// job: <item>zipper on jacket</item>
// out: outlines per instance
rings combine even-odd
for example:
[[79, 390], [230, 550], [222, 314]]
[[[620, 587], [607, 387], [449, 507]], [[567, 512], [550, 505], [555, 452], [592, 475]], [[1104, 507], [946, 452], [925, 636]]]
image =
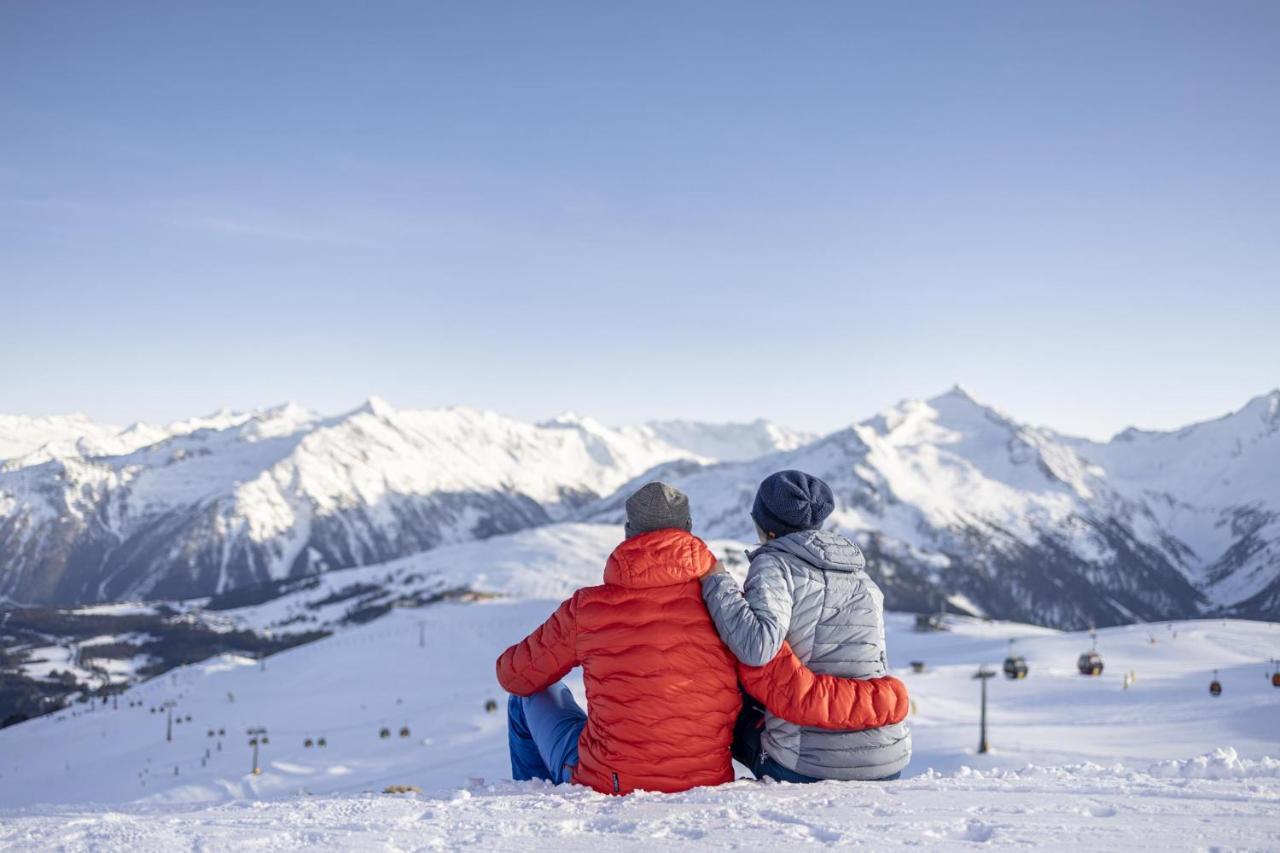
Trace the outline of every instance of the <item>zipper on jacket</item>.
[[618, 773], [612, 772], [613, 793], [618, 794], [620, 793], [620, 783]]

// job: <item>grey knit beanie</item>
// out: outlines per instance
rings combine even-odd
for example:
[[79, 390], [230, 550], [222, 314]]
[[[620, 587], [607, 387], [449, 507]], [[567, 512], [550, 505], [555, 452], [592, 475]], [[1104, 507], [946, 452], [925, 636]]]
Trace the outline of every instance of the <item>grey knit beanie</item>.
[[645, 485], [628, 498], [625, 504], [626, 516], [626, 537], [631, 538], [638, 535], [660, 529], [676, 528], [688, 531], [692, 528], [688, 497], [681, 491], [667, 484], [655, 481]]

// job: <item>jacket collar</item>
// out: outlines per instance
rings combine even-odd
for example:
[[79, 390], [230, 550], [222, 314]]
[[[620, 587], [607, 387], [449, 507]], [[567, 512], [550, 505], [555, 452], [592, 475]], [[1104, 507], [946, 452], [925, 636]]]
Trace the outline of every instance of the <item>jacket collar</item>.
[[646, 533], [626, 540], [618, 545], [608, 559], [604, 572], [604, 582], [611, 585], [640, 589], [682, 584], [701, 577], [714, 566], [716, 559], [702, 540], [688, 532], [677, 529], [664, 529]]
[[747, 554], [750, 560], [763, 553], [785, 553], [823, 570], [832, 571], [855, 572], [865, 569], [865, 558], [858, 546], [840, 534], [830, 531], [809, 530], [792, 533], [770, 540]]

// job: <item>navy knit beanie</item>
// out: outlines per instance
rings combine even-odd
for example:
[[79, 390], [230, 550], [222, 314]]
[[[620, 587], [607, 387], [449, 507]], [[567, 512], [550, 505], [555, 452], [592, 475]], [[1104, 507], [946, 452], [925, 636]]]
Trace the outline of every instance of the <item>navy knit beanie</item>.
[[835, 507], [834, 496], [829, 486], [820, 479], [796, 470], [785, 470], [771, 475], [762, 482], [757, 492], [751, 514], [756, 523], [766, 532], [779, 536], [798, 531], [819, 528]]

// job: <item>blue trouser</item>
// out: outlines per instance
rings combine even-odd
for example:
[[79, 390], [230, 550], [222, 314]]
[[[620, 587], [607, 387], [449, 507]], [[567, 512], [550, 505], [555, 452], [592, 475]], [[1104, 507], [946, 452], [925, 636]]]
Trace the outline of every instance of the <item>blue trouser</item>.
[[[824, 780], [806, 775], [784, 767], [764, 752], [761, 742], [765, 719], [763, 707], [752, 697], [744, 693], [743, 707], [735, 724], [732, 751], [733, 757], [750, 770], [759, 779], [767, 777], [775, 780], [796, 783], [811, 783]], [[901, 777], [899, 772], [875, 781], [892, 781]]]
[[570, 690], [562, 683], [557, 683], [544, 690], [527, 697], [510, 696], [508, 706], [509, 745], [513, 780], [543, 779], [558, 784], [569, 782], [578, 762], [578, 741], [588, 716], [576, 703]]

